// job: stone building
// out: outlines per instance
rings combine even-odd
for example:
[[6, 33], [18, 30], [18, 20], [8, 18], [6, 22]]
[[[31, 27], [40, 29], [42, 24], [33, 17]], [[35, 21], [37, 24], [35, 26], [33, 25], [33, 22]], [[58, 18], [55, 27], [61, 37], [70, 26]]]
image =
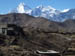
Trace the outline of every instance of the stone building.
[[6, 24], [0, 23], [0, 34], [9, 35], [15, 35], [19, 33], [18, 29], [20, 28], [16, 25], [14, 24]]
[[0, 23], [0, 34], [5, 34], [6, 36], [7, 32], [7, 24], [4, 24]]

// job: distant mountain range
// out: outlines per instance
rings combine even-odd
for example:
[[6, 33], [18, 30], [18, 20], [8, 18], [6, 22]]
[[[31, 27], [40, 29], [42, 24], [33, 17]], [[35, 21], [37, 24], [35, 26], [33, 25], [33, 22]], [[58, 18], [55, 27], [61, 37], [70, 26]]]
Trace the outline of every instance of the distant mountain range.
[[27, 5], [23, 4], [25, 3], [20, 3], [16, 9], [11, 10], [10, 14], [11, 13], [25, 13], [35, 17], [43, 17], [53, 21], [62, 22], [68, 19], [75, 19], [75, 9], [66, 9], [62, 11], [56, 9], [50, 6], [46, 6], [46, 7], [42, 5], [38, 6], [37, 7], [32, 9], [33, 8], [31, 8]]

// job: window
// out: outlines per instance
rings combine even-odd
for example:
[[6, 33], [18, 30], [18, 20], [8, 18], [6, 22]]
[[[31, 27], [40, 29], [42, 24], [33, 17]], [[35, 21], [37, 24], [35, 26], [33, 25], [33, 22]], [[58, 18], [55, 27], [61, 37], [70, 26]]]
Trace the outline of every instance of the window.
[[6, 28], [2, 28], [2, 34], [6, 34], [5, 35], [7, 34], [7, 29]]

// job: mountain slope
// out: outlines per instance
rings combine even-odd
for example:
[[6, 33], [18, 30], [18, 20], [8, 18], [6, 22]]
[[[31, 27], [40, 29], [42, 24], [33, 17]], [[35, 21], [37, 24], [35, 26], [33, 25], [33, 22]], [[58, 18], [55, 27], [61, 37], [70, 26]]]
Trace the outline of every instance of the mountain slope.
[[[0, 15], [0, 24], [1, 22], [4, 23], [11, 23], [19, 25], [25, 27], [29, 27], [35, 29], [39, 28], [38, 29], [40, 28], [40, 30], [43, 30], [47, 32], [55, 32], [59, 31], [59, 32], [63, 31], [68, 32], [75, 32], [75, 28], [74, 30], [75, 26], [75, 22], [74, 24], [75, 20], [71, 19], [69, 19], [63, 22], [59, 22], [49, 21], [48, 19], [41, 17], [34, 17], [27, 14], [22, 13], [24, 14], [16, 13], [10, 13], [12, 14]], [[70, 26], [71, 24], [71, 28]], [[69, 29], [68, 30], [68, 28], [69, 28]]]
[[11, 56], [11, 54], [17, 55], [15, 53], [19, 52], [18, 55], [26, 55], [24, 54], [26, 50], [27, 52], [28, 50], [28, 55], [30, 51], [30, 53], [31, 53], [37, 50], [56, 50], [60, 52], [62, 52], [69, 47], [70, 47], [70, 43], [71, 39], [70, 37], [75, 37], [75, 20], [67, 20], [63, 22], [61, 22], [49, 21], [48, 19], [41, 17], [34, 17], [27, 14], [21, 13], [10, 13], [12, 14], [0, 15], [0, 23], [10, 23], [18, 25], [24, 28], [21, 29], [23, 29], [23, 33], [26, 35], [23, 35], [23, 36], [19, 34], [19, 36], [10, 36], [0, 35], [0, 42], [1, 40], [0, 44], [1, 42], [0, 47], [1, 47], [0, 49], [0, 53], [1, 51], [4, 55], [5, 56], [6, 56], [5, 54], [7, 54], [7, 56], [10, 56]]

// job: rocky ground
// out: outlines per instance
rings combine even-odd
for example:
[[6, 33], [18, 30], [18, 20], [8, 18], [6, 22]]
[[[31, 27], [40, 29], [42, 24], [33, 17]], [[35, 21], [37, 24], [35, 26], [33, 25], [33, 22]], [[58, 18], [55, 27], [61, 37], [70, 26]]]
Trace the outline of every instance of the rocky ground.
[[40, 18], [39, 16], [39, 18], [35, 18], [31, 16], [24, 14], [16, 14], [12, 13], [14, 14], [0, 15], [0, 22], [7, 23], [14, 23], [19, 26], [22, 27], [23, 31], [22, 30], [20, 35], [12, 36], [0, 34], [0, 56], [37, 56], [39, 55], [35, 53], [37, 49], [38, 50], [55, 50], [61, 52], [61, 53], [66, 52], [66, 49], [67, 51], [70, 46], [71, 48], [71, 43], [73, 38], [75, 38], [75, 20], [68, 20], [64, 22], [56, 22], [50, 21], [44, 18]]
[[33, 31], [32, 29], [28, 29], [27, 27], [26, 31], [24, 31], [25, 36], [20, 35], [18, 36], [14, 36], [2, 35], [1, 33], [0, 38], [0, 55], [3, 56], [37, 56], [39, 55], [35, 53], [37, 49], [38, 50], [52, 50], [50, 49], [55, 50], [56, 50], [60, 52], [63, 52], [64, 50], [68, 50], [66, 49], [70, 46], [71, 42], [69, 37], [68, 39], [68, 35], [66, 35], [59, 33], [52, 33], [40, 32], [35, 30]]

